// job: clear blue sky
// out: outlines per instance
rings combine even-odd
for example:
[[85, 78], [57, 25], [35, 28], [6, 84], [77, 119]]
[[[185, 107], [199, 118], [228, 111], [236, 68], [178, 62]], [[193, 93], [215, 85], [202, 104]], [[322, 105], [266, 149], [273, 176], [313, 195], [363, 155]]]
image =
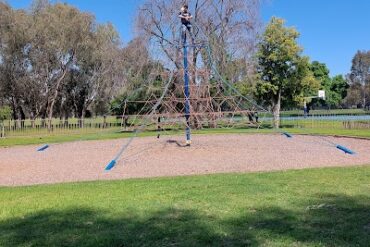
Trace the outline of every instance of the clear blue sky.
[[[370, 0], [266, 0], [262, 12], [263, 19], [266, 23], [273, 16], [281, 17], [287, 20], [287, 25], [296, 27], [301, 34], [300, 43], [304, 48], [304, 53], [314, 60], [326, 63], [331, 71], [332, 75], [349, 73], [351, 64], [351, 60], [357, 50], [370, 50]], [[144, 0], [64, 0], [63, 2], [67, 2], [75, 6], [84, 11], [94, 13], [100, 23], [109, 21], [113, 23], [119, 31], [124, 41], [129, 41], [133, 35], [132, 23], [136, 10]], [[13, 7], [22, 8], [29, 6], [31, 0], [7, 0]]]

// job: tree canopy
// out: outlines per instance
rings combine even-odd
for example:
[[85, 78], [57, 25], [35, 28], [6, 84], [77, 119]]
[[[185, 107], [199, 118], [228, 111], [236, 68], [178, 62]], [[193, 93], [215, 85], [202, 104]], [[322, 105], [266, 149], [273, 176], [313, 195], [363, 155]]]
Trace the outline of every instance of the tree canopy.
[[[136, 13], [135, 24], [135, 37], [125, 45], [112, 23], [99, 23], [93, 14], [84, 12], [68, 4], [43, 0], [34, 0], [28, 9], [14, 9], [4, 1], [0, 1], [0, 107], [7, 114], [11, 113], [13, 119], [40, 118], [44, 119], [77, 117], [82, 119], [89, 115], [122, 114], [124, 102], [145, 100], [151, 95], [159, 95], [171, 69], [176, 71], [174, 80], [178, 83], [182, 82], [183, 64], [180, 43], [180, 22], [177, 14], [183, 0], [145, 0]], [[211, 68], [216, 67], [222, 77], [239, 89], [243, 95], [252, 93], [256, 100], [273, 111], [275, 127], [279, 126], [280, 108], [301, 107], [304, 97], [316, 95], [318, 89], [325, 89], [327, 96], [327, 101], [312, 101], [318, 106], [338, 107], [342, 105], [351, 106], [365, 106], [370, 104], [370, 51], [360, 51], [353, 57], [351, 73], [345, 78], [339, 75], [331, 77], [326, 65], [317, 61], [311, 63], [308, 57], [302, 55], [303, 48], [297, 42], [299, 34], [296, 29], [285, 26], [285, 20], [273, 17], [264, 29], [260, 17], [261, 1], [257, 0], [189, 0], [189, 6], [194, 18], [193, 30], [196, 42], [207, 44], [209, 51], [202, 47], [195, 47], [189, 62], [190, 83], [195, 85], [200, 77], [196, 73], [201, 72], [208, 75], [201, 79], [213, 85], [218, 83]], [[139, 111], [142, 105], [131, 105], [129, 112], [134, 113]], [[212, 61], [207, 51], [212, 53]]]
[[81, 11], [67, 4], [51, 4], [47, 1], [38, 0], [33, 2], [30, 10], [14, 10], [4, 3], [0, 4], [1, 13], [0, 18], [0, 34], [1, 38], [0, 55], [0, 90], [4, 103], [11, 105], [14, 119], [22, 119], [28, 116], [32, 118], [41, 117], [51, 119], [57, 109], [60, 115], [67, 117], [72, 113], [83, 118], [87, 111], [97, 100], [101, 103], [103, 99], [110, 100], [111, 94], [111, 89], [119, 85], [122, 80], [120, 64], [121, 43], [117, 32], [111, 24], [98, 24], [93, 15]]
[[349, 102], [355, 105], [359, 105], [365, 108], [370, 105], [370, 51], [358, 51], [354, 56], [352, 63], [351, 71], [348, 76], [351, 86], [349, 94], [350, 98], [349, 97]]
[[309, 59], [301, 55], [302, 49], [297, 42], [299, 34], [294, 28], [286, 27], [283, 19], [273, 17], [267, 27], [262, 37], [257, 55], [258, 61], [257, 69], [259, 77], [259, 81], [256, 86], [256, 95], [259, 101], [272, 108], [274, 115], [274, 127], [279, 128], [279, 118], [281, 106], [283, 104], [287, 105], [293, 102], [300, 102], [306, 96], [318, 89], [318, 84], [309, 68]]
[[320, 89], [325, 90], [326, 94], [326, 100], [320, 99], [314, 99], [311, 104], [316, 105], [322, 105], [331, 108], [342, 104], [344, 99], [347, 95], [347, 90], [349, 86], [345, 79], [342, 75], [338, 75], [331, 78], [329, 69], [327, 68], [326, 64], [318, 62], [319, 61], [314, 61], [310, 66], [312, 72], [314, 76], [320, 83]]

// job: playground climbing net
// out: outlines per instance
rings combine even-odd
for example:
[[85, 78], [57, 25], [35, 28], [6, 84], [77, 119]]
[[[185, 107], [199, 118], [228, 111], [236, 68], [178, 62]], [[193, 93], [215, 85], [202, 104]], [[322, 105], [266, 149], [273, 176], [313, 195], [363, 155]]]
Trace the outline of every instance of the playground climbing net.
[[[239, 95], [233, 94], [233, 92], [219, 81], [212, 82], [209, 71], [197, 72], [197, 78], [190, 83], [189, 88], [189, 98], [185, 94], [185, 87], [182, 82], [178, 79], [183, 72], [179, 71], [169, 82], [168, 89], [165, 95], [159, 96], [154, 93], [151, 94], [148, 99], [139, 101], [125, 101], [122, 119], [124, 131], [133, 131], [143, 125], [142, 130], [155, 130], [159, 131], [184, 129], [184, 127], [189, 127], [192, 129], [217, 128], [236, 128], [240, 127], [251, 128], [260, 128], [262, 125], [260, 115], [267, 112], [260, 109]], [[190, 107], [188, 123], [185, 118], [186, 112], [186, 105], [187, 99]], [[137, 109], [140, 108], [140, 111], [134, 112], [130, 109]], [[161, 89], [165, 92], [165, 87]]]
[[[236, 88], [234, 84], [225, 79], [219, 71], [218, 66], [213, 58], [212, 49], [204, 34], [205, 41], [189, 44], [186, 42], [186, 34], [181, 46], [174, 46], [173, 49], [183, 50], [183, 68], [176, 71], [169, 71], [161, 75], [162, 80], [167, 77], [167, 83], [150, 94], [145, 100], [130, 100], [128, 99], [124, 102], [122, 120], [123, 131], [131, 131], [133, 135], [122, 147], [114, 159], [107, 165], [106, 170], [111, 170], [115, 165], [117, 161], [138, 134], [144, 130], [158, 131], [158, 139], [162, 133], [169, 133], [175, 130], [181, 130], [185, 129], [186, 137], [186, 145], [190, 146], [191, 141], [190, 136], [190, 129], [217, 128], [251, 128], [260, 129], [272, 125], [268, 123], [263, 123], [267, 113], [271, 112], [255, 102], [252, 97], [243, 94]], [[328, 140], [324, 137], [318, 137], [318, 140], [324, 145], [330, 145], [348, 154], [355, 154], [352, 150]], [[195, 49], [201, 56], [200, 60], [206, 61], [201, 68], [197, 67]], [[289, 138], [293, 138], [291, 134], [277, 131]], [[195, 25], [201, 34], [201, 29]], [[193, 64], [188, 62], [193, 60]]]

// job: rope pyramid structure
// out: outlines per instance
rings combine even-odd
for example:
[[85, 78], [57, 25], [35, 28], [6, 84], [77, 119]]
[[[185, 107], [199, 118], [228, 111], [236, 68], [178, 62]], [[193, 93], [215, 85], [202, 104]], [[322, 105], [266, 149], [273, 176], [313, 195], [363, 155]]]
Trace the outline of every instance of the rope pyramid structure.
[[[187, 73], [184, 69], [174, 72], [167, 72], [162, 77], [167, 79], [167, 84], [159, 90], [163, 92], [160, 97], [158, 93], [152, 93], [148, 99], [139, 101], [126, 101], [124, 106], [123, 115], [123, 130], [128, 131], [143, 130], [155, 130], [160, 131], [167, 130], [217, 128], [261, 128], [261, 123], [258, 116], [262, 113], [267, 113], [267, 110], [261, 108], [251, 100], [240, 94], [236, 93], [213, 72], [211, 68], [207, 69], [189, 68]], [[189, 84], [184, 86], [183, 77], [189, 74]], [[129, 112], [131, 108], [141, 108], [139, 112], [133, 113]]]
[[[157, 138], [160, 138], [161, 134], [169, 131], [185, 129], [186, 141], [186, 146], [190, 146], [191, 142], [191, 129], [214, 128], [250, 128], [259, 129], [267, 126], [272, 127], [271, 123], [265, 123], [259, 119], [260, 115], [264, 121], [267, 113], [272, 112], [255, 102], [252, 98], [242, 94], [236, 87], [221, 75], [213, 58], [211, 46], [207, 40], [196, 44], [187, 44], [186, 34], [182, 34], [183, 38], [183, 42], [174, 48], [179, 49], [183, 49], [183, 68], [176, 71], [168, 71], [161, 76], [163, 81], [167, 81], [165, 85], [159, 89], [160, 93], [151, 93], [147, 99], [139, 101], [125, 101], [122, 118], [123, 131], [128, 131], [134, 134], [122, 147], [116, 156], [106, 167], [105, 171], [110, 171], [115, 166], [117, 161], [140, 132], [147, 131], [158, 131]], [[203, 55], [208, 62], [199, 69], [194, 63], [189, 65], [189, 61], [193, 59], [195, 49], [204, 49]], [[352, 150], [328, 140], [324, 137], [316, 136], [325, 145], [333, 146], [347, 154], [356, 154]], [[292, 138], [291, 134], [279, 130], [275, 130], [288, 138]], [[131, 105], [135, 105], [135, 108], [140, 110], [131, 114], [129, 110]], [[189, 56], [189, 49], [194, 51]], [[201, 28], [195, 26], [201, 33]]]
[[[201, 41], [187, 38], [188, 35], [186, 31], [181, 33], [181, 42], [171, 42], [178, 51], [183, 60], [183, 67], [174, 71], [168, 71], [161, 75], [162, 80], [168, 83], [158, 90], [162, 93], [151, 93], [147, 99], [139, 101], [131, 101], [127, 100], [124, 105], [122, 120], [123, 130], [127, 131], [144, 130], [155, 130], [159, 131], [166, 130], [186, 129], [186, 138], [187, 144], [191, 144], [190, 133], [190, 129], [215, 128], [239, 128], [237, 127], [260, 128], [262, 124], [259, 117], [262, 113], [268, 113], [269, 111], [260, 106], [250, 97], [243, 95], [232, 85], [223, 78], [218, 70], [213, 58], [209, 41], [205, 38]], [[201, 30], [198, 26], [194, 24], [198, 38], [202, 34]], [[196, 60], [202, 60], [202, 65], [198, 66]], [[130, 112], [132, 108], [136, 109], [136, 112]]]
[[[187, 127], [192, 129], [213, 128], [227, 128], [244, 127], [259, 128], [261, 124], [258, 117], [262, 111], [239, 95], [225, 91], [229, 90], [220, 83], [211, 83], [209, 79], [209, 72], [203, 72], [201, 76], [202, 83], [197, 84], [192, 82], [189, 86], [189, 97], [186, 97], [184, 85], [176, 79], [169, 81], [169, 86], [166, 94], [161, 98], [154, 94], [144, 101], [125, 101], [124, 117], [124, 122], [123, 126], [126, 131], [132, 131], [138, 128], [138, 125], [145, 123], [145, 130], [153, 130], [153, 128], [168, 129], [177, 129]], [[131, 104], [143, 106], [138, 114], [130, 114], [128, 110]], [[186, 121], [186, 102], [189, 101], [189, 122]], [[157, 103], [159, 107], [155, 107]]]

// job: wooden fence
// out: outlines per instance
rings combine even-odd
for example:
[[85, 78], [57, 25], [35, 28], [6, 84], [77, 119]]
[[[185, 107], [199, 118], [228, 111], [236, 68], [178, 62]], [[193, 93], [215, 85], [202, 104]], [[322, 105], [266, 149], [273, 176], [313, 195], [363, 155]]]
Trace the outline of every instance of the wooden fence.
[[344, 121], [343, 123], [343, 127], [346, 129], [370, 129], [370, 121]]

